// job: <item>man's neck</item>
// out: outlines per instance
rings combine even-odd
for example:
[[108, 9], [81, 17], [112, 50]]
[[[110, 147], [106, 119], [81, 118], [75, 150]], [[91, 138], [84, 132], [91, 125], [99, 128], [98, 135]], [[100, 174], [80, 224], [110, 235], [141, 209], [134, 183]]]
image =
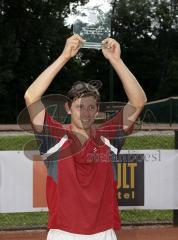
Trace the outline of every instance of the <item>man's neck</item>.
[[82, 144], [87, 140], [90, 136], [91, 129], [82, 129], [78, 128], [74, 125], [71, 125], [71, 130], [79, 139]]

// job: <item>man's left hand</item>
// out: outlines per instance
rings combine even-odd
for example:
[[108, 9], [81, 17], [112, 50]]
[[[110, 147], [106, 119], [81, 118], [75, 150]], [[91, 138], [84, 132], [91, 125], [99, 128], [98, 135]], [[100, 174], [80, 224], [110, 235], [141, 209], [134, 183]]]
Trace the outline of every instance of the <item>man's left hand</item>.
[[110, 61], [111, 60], [119, 60], [120, 58], [121, 52], [120, 48], [120, 44], [115, 40], [111, 38], [106, 38], [106, 39], [102, 41], [102, 50], [104, 57]]

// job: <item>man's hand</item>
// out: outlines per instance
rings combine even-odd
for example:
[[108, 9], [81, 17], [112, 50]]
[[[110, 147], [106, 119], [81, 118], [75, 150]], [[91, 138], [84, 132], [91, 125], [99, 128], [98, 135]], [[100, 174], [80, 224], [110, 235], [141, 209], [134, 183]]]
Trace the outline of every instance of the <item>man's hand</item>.
[[63, 49], [62, 56], [63, 56], [68, 60], [76, 55], [84, 42], [86, 41], [77, 34], [74, 34], [74, 35], [67, 39], [64, 50]]
[[102, 41], [102, 50], [104, 57], [110, 61], [111, 60], [119, 60], [120, 58], [121, 52], [120, 48], [120, 44], [115, 40], [111, 38], [106, 38], [106, 39]]

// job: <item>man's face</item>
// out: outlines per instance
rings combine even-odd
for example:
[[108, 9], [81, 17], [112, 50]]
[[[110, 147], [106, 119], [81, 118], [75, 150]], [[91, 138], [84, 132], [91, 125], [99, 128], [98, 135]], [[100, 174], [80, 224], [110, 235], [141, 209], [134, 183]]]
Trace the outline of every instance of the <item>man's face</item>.
[[71, 113], [71, 122], [76, 128], [88, 130], [91, 126], [93, 123], [96, 116], [98, 112], [98, 107], [95, 98], [91, 96], [87, 97], [84, 97], [76, 99], [72, 104], [70, 109]]

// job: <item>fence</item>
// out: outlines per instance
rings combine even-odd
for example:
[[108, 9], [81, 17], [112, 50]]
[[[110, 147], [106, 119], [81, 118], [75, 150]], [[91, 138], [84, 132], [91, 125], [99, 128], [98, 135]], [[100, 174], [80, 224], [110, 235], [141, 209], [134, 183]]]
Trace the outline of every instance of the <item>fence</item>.
[[162, 124], [166, 123], [170, 125], [178, 123], [178, 97], [171, 97], [169, 98], [168, 98], [156, 101], [150, 102], [146, 104], [142, 113], [141, 116], [142, 121], [146, 123], [162, 123]]

